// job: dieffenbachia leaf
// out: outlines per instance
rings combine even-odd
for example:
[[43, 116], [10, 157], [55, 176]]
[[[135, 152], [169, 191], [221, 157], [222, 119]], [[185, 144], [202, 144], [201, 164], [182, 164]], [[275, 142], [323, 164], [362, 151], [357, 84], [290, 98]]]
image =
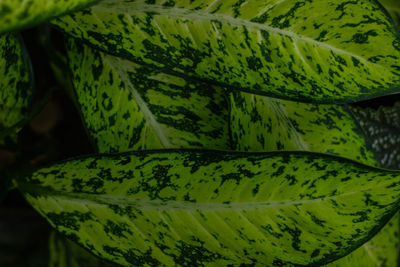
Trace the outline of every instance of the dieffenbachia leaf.
[[19, 30], [24, 28], [31, 27], [50, 19], [63, 14], [86, 7], [89, 4], [97, 2], [99, 0], [0, 0], [0, 34], [11, 31]]
[[367, 147], [362, 131], [344, 106], [338, 105], [323, 105], [293, 102], [241, 92], [232, 92], [231, 97], [231, 119], [230, 123], [234, 150], [243, 151], [255, 151], [264, 152], [281, 150], [288, 151], [299, 150], [335, 154], [371, 165], [376, 165], [373, 153]]
[[398, 27], [400, 26], [400, 1], [396, 0], [379, 0], [379, 2], [381, 2], [391, 15]]
[[21, 38], [15, 34], [5, 34], [0, 36], [0, 133], [7, 130], [15, 125], [25, 117], [28, 110], [31, 99], [33, 85], [32, 82], [32, 75], [30, 62]]
[[379, 233], [368, 242], [350, 254], [330, 264], [325, 266], [330, 267], [336, 266], [339, 267], [347, 266], [356, 267], [366, 267], [397, 266], [399, 254], [399, 214], [396, 214], [385, 226]]
[[351, 110], [355, 117], [359, 122], [369, 140], [370, 140], [372, 148], [376, 156], [376, 159], [382, 167], [393, 169], [400, 169], [400, 103], [396, 103], [393, 107], [382, 107], [377, 110], [374, 110], [369, 108], [365, 109], [352, 107]]
[[82, 114], [89, 133], [100, 152], [122, 152], [132, 150], [138, 150], [168, 148], [195, 148], [228, 149], [229, 143], [228, 125], [229, 116], [227, 100], [222, 89], [218, 87], [213, 87], [203, 82], [189, 80], [166, 74], [96, 50], [71, 39], [68, 43], [68, 52], [70, 67], [73, 73], [73, 81], [81, 108]]
[[[323, 105], [299, 103], [281, 100], [234, 91], [231, 95], [231, 128], [233, 144], [233, 149], [241, 151], [255, 151], [298, 150], [329, 153], [352, 159], [371, 165], [377, 165], [372, 152], [367, 147], [367, 143], [358, 125], [346, 107], [339, 105]], [[387, 225], [370, 241], [347, 256], [331, 265], [336, 266], [384, 266], [380, 263], [386, 262], [387, 266], [395, 266], [397, 262], [398, 250], [396, 246], [399, 242], [393, 237], [399, 234], [398, 215], [392, 219], [391, 223]], [[360, 265], [359, 259], [366, 261]]]
[[164, 70], [192, 77], [204, 79], [259, 94], [264, 94], [289, 99], [318, 102], [348, 102], [399, 91], [400, 81], [400, 40], [392, 21], [383, 7], [373, 0], [358, 0], [354, 1], [332, 0], [297, 1], [235, 0], [231, 1], [197, 0], [192, 1], [182, 0], [173, 1], [157, 0], [106, 0], [87, 9], [57, 19], [53, 21], [56, 26], [75, 37], [81, 38], [112, 54], [118, 55], [139, 63], [145, 63]]
[[75, 243], [61, 236], [55, 232], [51, 232], [49, 240], [49, 267], [111, 267], [112, 265], [103, 261], [89, 253], [89, 252], [81, 247]]
[[258, 264], [263, 266], [321, 264], [328, 263], [352, 251], [377, 233], [398, 209], [400, 202], [400, 172], [378, 169], [333, 156], [306, 152], [244, 153], [182, 150], [157, 152], [134, 152], [129, 154], [99, 155], [67, 161], [39, 170], [23, 181], [18, 181], [18, 186], [27, 199], [55, 228], [101, 257], [123, 265], [192, 265], [213, 263], [219, 266], [239, 263]]

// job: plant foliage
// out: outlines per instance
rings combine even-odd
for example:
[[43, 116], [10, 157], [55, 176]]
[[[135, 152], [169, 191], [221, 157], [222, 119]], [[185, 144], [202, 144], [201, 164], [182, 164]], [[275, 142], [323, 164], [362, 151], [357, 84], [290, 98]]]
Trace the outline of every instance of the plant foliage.
[[[0, 199], [14, 187], [55, 230], [49, 237], [49, 266], [109, 266], [113, 264], [128, 266], [394, 266], [398, 263], [400, 190], [399, 122], [399, 103], [384, 108], [385, 101], [374, 97], [400, 93], [400, 69], [399, 2], [390, 0], [315, 0], [311, 1], [235, 0], [154, 1], [132, 0], [75, 1], [0, 0], [0, 144], [16, 157], [3, 162], [0, 149]], [[56, 98], [55, 88], [60, 88], [63, 101], [69, 98], [80, 115], [87, 134], [86, 143], [92, 144], [95, 154], [75, 153], [75, 159], [62, 156], [50, 134], [60, 112], [45, 101]], [[40, 133], [47, 138], [31, 145], [42, 150], [33, 156], [22, 149]], [[367, 104], [348, 104], [371, 98]], [[43, 106], [47, 106], [40, 116], [33, 119]], [[24, 41], [32, 58], [35, 76]]]

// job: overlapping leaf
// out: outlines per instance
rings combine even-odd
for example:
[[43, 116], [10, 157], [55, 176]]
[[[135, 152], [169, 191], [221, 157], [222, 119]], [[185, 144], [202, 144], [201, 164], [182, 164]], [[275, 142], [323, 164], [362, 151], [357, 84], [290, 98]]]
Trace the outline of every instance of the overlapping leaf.
[[[236, 92], [231, 94], [231, 120], [232, 138], [234, 145], [234, 149], [241, 151], [255, 151], [298, 150], [329, 153], [356, 160], [371, 165], [377, 165], [373, 153], [367, 147], [367, 143], [358, 125], [346, 107], [338, 105], [322, 105], [298, 103], [245, 93]], [[344, 258], [332, 264], [336, 266], [381, 266], [385, 263], [389, 266], [397, 264], [398, 250], [396, 246], [399, 242], [395, 238], [398, 234], [399, 227], [397, 215], [375, 238]], [[361, 262], [357, 260], [362, 259], [366, 262]]]
[[291, 1], [261, 1], [257, 0], [239, 1], [235, 0], [223, 1], [206, 0], [184, 1], [105, 0], [89, 9], [56, 19], [53, 23], [71, 35], [81, 38], [110, 53], [125, 57], [136, 62], [143, 62], [175, 73], [208, 80], [257, 93], [298, 100], [320, 102], [347, 102], [371, 97], [399, 90], [400, 64], [400, 41], [391, 19], [377, 2], [370, 0], [345, 1], [339, 0]]
[[101, 155], [72, 160], [39, 170], [25, 181], [19, 181], [18, 186], [32, 205], [57, 229], [103, 258], [125, 265], [161, 264], [168, 265], [190, 265], [212, 263], [222, 265], [244, 263], [268, 266], [289, 264], [300, 265], [315, 263], [326, 263], [346, 254], [362, 244], [376, 233], [399, 208], [400, 173], [368, 167], [351, 161], [320, 154], [306, 153], [237, 153], [186, 151], [167, 151], [163, 152], [140, 152], [107, 156]]
[[75, 243], [65, 238], [54, 232], [52, 232], [49, 239], [49, 267], [111, 267], [112, 265], [102, 261], [91, 254], [86, 250], [81, 247]]
[[24, 118], [28, 110], [32, 93], [32, 76], [29, 59], [27, 55], [21, 39], [18, 35], [11, 34], [0, 35], [0, 133], [13, 126]]
[[97, 2], [99, 0], [0, 0], [0, 34], [11, 31], [34, 26], [49, 19], [84, 7], [91, 3]]
[[332, 263], [326, 266], [332, 267], [334, 266], [341, 267], [345, 266], [358, 267], [364, 267], [393, 266], [397, 266], [399, 254], [399, 214], [396, 214], [375, 237], [358, 249], [347, 256]]
[[338, 105], [325, 105], [309, 104], [287, 101], [241, 92], [233, 92], [231, 96], [231, 123], [233, 146], [237, 151], [274, 151], [281, 150], [290, 151], [299, 150], [335, 154], [362, 162], [366, 164], [376, 165], [372, 152], [367, 147], [362, 131], [348, 112], [345, 107]]
[[389, 12], [396, 23], [398, 27], [399, 25], [400, 27], [400, 2], [397, 0], [379, 0]]
[[73, 80], [84, 120], [89, 133], [100, 152], [122, 152], [132, 150], [167, 148], [196, 148], [227, 149], [229, 144], [228, 131], [228, 105], [222, 88], [210, 86], [202, 82], [187, 80], [160, 72], [98, 51], [71, 39], [68, 46], [68, 51], [70, 66], [73, 72]]

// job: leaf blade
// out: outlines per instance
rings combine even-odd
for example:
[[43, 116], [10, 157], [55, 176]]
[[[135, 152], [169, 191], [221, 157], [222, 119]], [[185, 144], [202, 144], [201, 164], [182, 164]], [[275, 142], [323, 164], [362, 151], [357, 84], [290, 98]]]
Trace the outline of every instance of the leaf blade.
[[374, 156], [367, 143], [360, 128], [345, 106], [337, 105], [322, 105], [287, 101], [241, 92], [235, 92], [230, 94], [231, 100], [231, 109], [230, 120], [232, 132], [233, 148], [238, 151], [264, 152], [275, 151], [307, 151], [333, 154], [359, 161], [368, 165], [377, 165]]
[[[31, 101], [33, 89], [33, 75], [30, 63], [29, 57], [25, 51], [25, 47], [20, 36], [16, 34], [6, 34], [0, 36], [0, 132], [5, 132], [24, 119], [27, 114]], [[15, 134], [20, 129], [16, 129]]]
[[100, 152], [123, 152], [133, 150], [159, 149], [166, 148], [200, 148], [225, 149], [229, 148], [228, 127], [228, 105], [222, 88], [209, 86], [205, 83], [193, 81], [170, 75], [101, 52], [70, 38], [67, 50], [69, 57], [70, 68], [73, 72], [73, 81], [77, 97], [88, 132]]
[[27, 180], [29, 185], [19, 181], [19, 187], [29, 202], [59, 230], [87, 247], [91, 247], [96, 254], [123, 265], [153, 263], [174, 264], [215, 263], [224, 264], [255, 261], [261, 264], [298, 264], [327, 263], [351, 251], [374, 235], [397, 210], [399, 205], [400, 175], [396, 172], [376, 169], [343, 159], [321, 154], [305, 153], [227, 153], [211, 151], [192, 151], [140, 152], [110, 156], [100, 155], [70, 161], [40, 170]]
[[60, 1], [50, 0], [42, 1], [44, 0], [32, 0], [28, 1], [22, 0], [2, 0], [0, 3], [0, 26], [1, 24], [0, 34], [13, 31], [19, 30], [37, 25], [38, 24], [55, 17], [72, 11], [80, 9], [98, 1], [99, 0], [64, 0]]
[[[175, 1], [169, 6], [161, 5], [161, 0], [153, 3], [138, 1], [118, 1], [108, 0], [72, 16], [66, 16], [56, 20], [54, 24], [73, 36], [81, 38], [110, 53], [125, 57], [136, 62], [142, 62], [171, 72], [216, 82], [255, 93], [308, 102], [349, 102], [398, 91], [399, 83], [396, 58], [400, 58], [400, 52], [396, 45], [398, 37], [390, 19], [377, 3], [372, 1], [362, 1], [357, 4], [333, 0], [328, 3], [324, 1], [315, 1], [311, 3], [282, 1], [275, 4], [256, 1], [248, 1], [242, 6], [235, 6], [232, 1], [218, 3], [218, 9], [209, 2], [199, 2]], [[341, 28], [336, 36], [328, 27]], [[369, 23], [365, 21], [364, 15], [370, 18]]]

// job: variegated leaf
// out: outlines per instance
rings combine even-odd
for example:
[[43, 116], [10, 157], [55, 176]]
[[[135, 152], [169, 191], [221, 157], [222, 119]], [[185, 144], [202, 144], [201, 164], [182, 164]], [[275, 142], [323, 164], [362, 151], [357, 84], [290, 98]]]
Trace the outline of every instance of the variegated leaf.
[[167, 148], [194, 148], [227, 149], [229, 145], [228, 122], [229, 118], [227, 100], [221, 87], [211, 87], [206, 83], [189, 80], [163, 73], [93, 49], [74, 40], [70, 39], [68, 46], [68, 51], [70, 66], [73, 73], [73, 82], [75, 86], [83, 117], [89, 133], [100, 152], [122, 152], [132, 150], [137, 150]]
[[393, 107], [382, 107], [377, 110], [366, 108], [368, 109], [357, 108], [353, 107], [351, 110], [355, 117], [359, 122], [367, 137], [370, 141], [378, 162], [385, 168], [400, 169], [400, 103], [396, 103]]
[[0, 34], [11, 31], [20, 30], [20, 29], [34, 26], [47, 20], [55, 17], [84, 7], [92, 3], [98, 2], [98, 0], [0, 0]]
[[15, 34], [6, 34], [4, 35], [0, 35], [0, 133], [15, 125], [24, 118], [28, 110], [31, 99], [33, 85], [32, 84], [32, 75], [31, 68], [28, 56], [26, 52], [20, 36]]
[[[329, 153], [356, 160], [371, 165], [377, 165], [372, 152], [367, 147], [367, 143], [361, 130], [346, 106], [334, 105], [323, 105], [299, 103], [275, 99], [267, 97], [254, 95], [248, 93], [234, 92], [231, 96], [231, 125], [234, 149], [241, 151], [265, 151], [288, 150], [298, 150]], [[331, 264], [335, 266], [393, 266], [397, 265], [398, 249], [398, 215], [392, 221], [379, 232], [376, 237], [349, 255]]]
[[400, 1], [398, 0], [379, 0], [389, 12], [394, 20], [398, 27], [400, 26]]
[[335, 154], [365, 163], [365, 164], [376, 165], [373, 153], [367, 147], [362, 131], [343, 105], [324, 105], [300, 103], [282, 100], [240, 92], [235, 92], [230, 95], [231, 101], [231, 130], [234, 149], [240, 151], [275, 151], [279, 150], [290, 151], [299, 150]]
[[381, 267], [385, 266], [389, 267], [398, 265], [399, 257], [399, 214], [396, 214], [379, 233], [368, 242], [364, 244], [364, 245], [345, 257], [327, 265], [327, 267], [341, 267], [345, 266], [354, 267]]
[[236, 0], [196, 0], [192, 1], [182, 0], [171, 1], [159, 0], [105, 0], [90, 8], [52, 21], [57, 27], [76, 37], [81, 38], [110, 53], [121, 56], [139, 63], [145, 63], [167, 71], [220, 83], [251, 92], [304, 101], [323, 102], [348, 102], [399, 91], [400, 65], [400, 41], [392, 21], [383, 7], [373, 0], [357, 0], [353, 1], [331, 0], [298, 1]]
[[114, 266], [103, 261], [91, 254], [86, 250], [75, 243], [61, 236], [55, 232], [51, 232], [49, 240], [49, 267], [109, 267]]
[[101, 257], [123, 265], [189, 265], [212, 264], [222, 266], [229, 264], [257, 264], [263, 266], [321, 264], [330, 262], [352, 251], [373, 236], [392, 216], [400, 207], [400, 172], [372, 168], [355, 162], [331, 156], [304, 152], [250, 153], [233, 153], [209, 151], [185, 151], [141, 152], [113, 155], [99, 155], [67, 161], [39, 170], [25, 180], [17, 182], [26, 199], [57, 229]]

